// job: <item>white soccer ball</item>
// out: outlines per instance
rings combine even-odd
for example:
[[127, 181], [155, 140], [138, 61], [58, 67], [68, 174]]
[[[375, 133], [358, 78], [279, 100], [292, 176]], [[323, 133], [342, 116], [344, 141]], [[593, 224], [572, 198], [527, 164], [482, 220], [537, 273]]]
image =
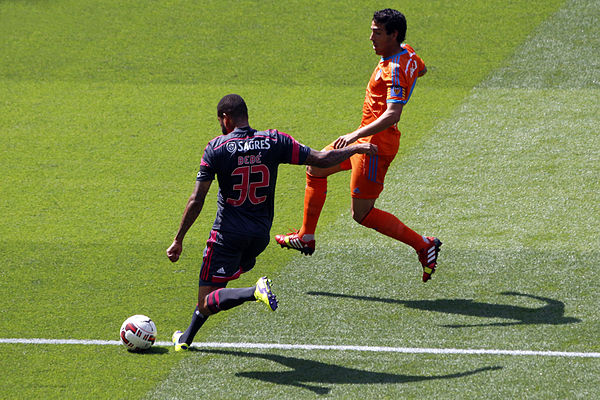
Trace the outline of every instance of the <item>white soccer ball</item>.
[[125, 320], [122, 325], [120, 331], [120, 339], [122, 344], [130, 351], [142, 351], [151, 347], [154, 343], [157, 332], [155, 324], [150, 318], [144, 315], [133, 315]]

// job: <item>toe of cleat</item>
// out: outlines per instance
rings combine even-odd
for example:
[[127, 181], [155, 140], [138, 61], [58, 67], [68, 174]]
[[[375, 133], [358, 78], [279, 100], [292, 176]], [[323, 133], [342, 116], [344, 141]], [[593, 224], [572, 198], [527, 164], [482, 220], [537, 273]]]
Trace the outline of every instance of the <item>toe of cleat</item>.
[[276, 235], [275, 238], [276, 242], [283, 248], [289, 249], [293, 249], [299, 251], [305, 255], [312, 255], [315, 250], [315, 241], [313, 240], [305, 242], [298, 235], [296, 231], [286, 235]]
[[276, 310], [278, 306], [278, 302], [275, 295], [272, 291], [271, 286], [271, 280], [265, 277], [261, 277], [257, 282], [255, 292], [255, 297], [257, 302], [262, 302], [269, 306], [272, 311]]
[[179, 330], [174, 332], [172, 336], [172, 341], [176, 352], [188, 350], [189, 346], [187, 343], [179, 343], [179, 339], [183, 333]]

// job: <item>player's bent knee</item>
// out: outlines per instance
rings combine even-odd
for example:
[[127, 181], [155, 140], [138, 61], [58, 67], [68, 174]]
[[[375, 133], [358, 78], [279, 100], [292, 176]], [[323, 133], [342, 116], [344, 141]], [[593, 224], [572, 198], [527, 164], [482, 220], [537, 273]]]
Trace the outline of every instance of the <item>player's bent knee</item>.
[[368, 213], [369, 212], [361, 212], [353, 210], [352, 211], [352, 216], [353, 220], [362, 225], [362, 223]]
[[306, 171], [307, 174], [315, 177], [319, 177], [326, 176], [326, 174], [324, 174], [325, 170], [321, 168], [312, 166], [307, 166]]
[[324, 168], [312, 166], [307, 166], [307, 171], [306, 171], [308, 175], [319, 178], [324, 178], [341, 171], [342, 170], [343, 170], [340, 163], [331, 167]]
[[206, 300], [202, 303], [204, 304], [198, 304], [198, 312], [205, 316], [211, 315], [215, 312], [212, 311], [207, 307]]
[[374, 207], [374, 200], [367, 200], [357, 199], [353, 198], [352, 206], [351, 208], [352, 218], [357, 222], [363, 226], [365, 220]]

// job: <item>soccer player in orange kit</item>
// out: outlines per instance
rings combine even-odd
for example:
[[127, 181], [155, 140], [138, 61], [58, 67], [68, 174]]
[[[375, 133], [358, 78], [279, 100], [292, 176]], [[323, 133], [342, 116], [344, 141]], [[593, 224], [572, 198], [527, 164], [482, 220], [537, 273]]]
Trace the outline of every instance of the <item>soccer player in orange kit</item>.
[[427, 71], [423, 61], [408, 44], [403, 44], [406, 32], [406, 20], [404, 14], [392, 9], [384, 9], [374, 13], [372, 22], [370, 39], [374, 50], [381, 58], [371, 77], [366, 90], [361, 124], [358, 129], [351, 133], [339, 137], [324, 149], [338, 149], [358, 143], [369, 143], [376, 144], [379, 150], [377, 155], [373, 156], [358, 153], [340, 164], [329, 168], [307, 167], [303, 225], [299, 231], [285, 235], [276, 235], [275, 239], [282, 247], [296, 249], [307, 255], [311, 255], [315, 249], [315, 232], [319, 217], [326, 198], [327, 184], [327, 176], [345, 170], [352, 170], [351, 179], [352, 217], [358, 223], [409, 245], [415, 249], [423, 268], [423, 282], [427, 281], [435, 271], [441, 241], [434, 237], [425, 237], [412, 230], [393, 215], [375, 207], [375, 202], [383, 190], [384, 178], [388, 168], [397, 153], [399, 146], [400, 132], [397, 127], [404, 106], [409, 100], [418, 77], [423, 76]]

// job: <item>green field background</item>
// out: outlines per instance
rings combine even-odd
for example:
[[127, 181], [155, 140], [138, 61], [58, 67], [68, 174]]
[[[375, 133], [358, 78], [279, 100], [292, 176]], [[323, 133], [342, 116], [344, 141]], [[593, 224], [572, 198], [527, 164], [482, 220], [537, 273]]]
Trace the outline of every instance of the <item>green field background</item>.
[[[373, 10], [396, 6], [408, 16], [407, 39], [429, 66], [401, 117], [402, 148], [390, 171], [379, 204], [422, 234], [439, 236], [443, 242], [439, 271], [425, 286], [420, 281], [419, 265], [413, 250], [354, 223], [349, 215], [348, 174], [330, 177], [327, 202], [317, 232], [317, 251], [312, 258], [269, 245], [252, 271], [231, 286], [247, 286], [266, 273], [273, 279], [281, 307], [272, 315], [253, 303], [210, 318], [196, 341], [378, 345], [397, 347], [466, 348], [598, 352], [598, 303], [600, 151], [598, 106], [600, 101], [599, 1], [436, 1], [393, 4], [374, 1], [196, 1], [32, 1], [0, 0], [0, 334], [0, 338], [117, 339], [122, 320], [138, 312], [151, 316], [158, 326], [158, 341], [168, 341], [173, 330], [185, 328], [194, 308], [200, 259], [215, 213], [215, 184], [200, 218], [185, 240], [182, 260], [172, 265], [165, 256], [192, 188], [204, 145], [219, 132], [215, 114], [216, 102], [227, 93], [240, 93], [248, 102], [251, 125], [258, 129], [276, 128], [317, 149], [358, 126], [365, 85], [377, 61], [368, 39]], [[222, 350], [197, 350], [182, 355], [162, 346], [147, 354], [129, 354], [120, 346], [0, 344], [0, 398], [318, 398], [593, 398], [598, 396], [599, 359], [540, 358]], [[273, 234], [300, 227], [305, 173], [301, 167], [281, 166]]]

